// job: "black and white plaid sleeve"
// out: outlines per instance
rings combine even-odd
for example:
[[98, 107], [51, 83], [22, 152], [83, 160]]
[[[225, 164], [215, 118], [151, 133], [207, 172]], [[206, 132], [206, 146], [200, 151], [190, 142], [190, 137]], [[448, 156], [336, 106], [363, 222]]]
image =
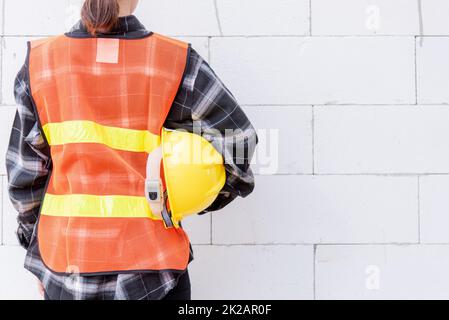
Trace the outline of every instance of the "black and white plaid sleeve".
[[239, 196], [244, 198], [254, 190], [254, 176], [249, 165], [254, 153], [257, 142], [256, 131], [234, 97], [218, 77], [209, 65], [195, 50], [191, 49], [189, 61], [185, 78], [179, 92], [167, 118], [165, 126], [172, 129], [183, 129], [191, 132], [200, 133], [216, 147], [224, 157], [227, 176], [225, 185], [217, 199], [205, 212], [219, 210]]
[[18, 212], [18, 221], [19, 225], [17, 231], [19, 242], [23, 247], [27, 248], [29, 244], [32, 233], [38, 217], [38, 213], [43, 197], [48, 174], [49, 174], [50, 154], [49, 146], [43, 138], [34, 111], [33, 102], [31, 96], [29, 84], [27, 63], [25, 63], [17, 75], [14, 85], [14, 92], [17, 108], [6, 156], [6, 165], [8, 180], [8, 186], [9, 196], [13, 205]]

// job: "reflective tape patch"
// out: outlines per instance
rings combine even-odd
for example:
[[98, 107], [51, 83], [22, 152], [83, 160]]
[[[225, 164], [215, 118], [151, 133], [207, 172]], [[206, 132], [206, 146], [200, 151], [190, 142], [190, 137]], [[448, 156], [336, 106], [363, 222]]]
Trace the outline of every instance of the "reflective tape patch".
[[81, 121], [69, 121], [57, 123], [49, 123], [43, 126], [44, 133], [50, 145], [60, 145], [74, 143], [96, 143], [103, 144], [111, 148], [121, 150], [135, 152], [143, 152], [150, 153], [160, 145], [161, 141], [160, 136], [154, 134], [145, 130], [137, 130], [113, 127], [105, 126], [99, 124], [91, 121]]
[[108, 63], [117, 64], [119, 60], [119, 55], [120, 41], [119, 39], [99, 38], [97, 40], [97, 51], [96, 62], [101, 63]]
[[161, 218], [154, 215], [151, 210], [145, 197], [127, 196], [113, 195], [103, 196], [79, 194], [63, 195], [56, 195], [47, 193], [44, 198], [41, 211], [41, 215], [63, 217], [86, 217], [109, 218], [149, 218], [155, 220], [161, 220]]

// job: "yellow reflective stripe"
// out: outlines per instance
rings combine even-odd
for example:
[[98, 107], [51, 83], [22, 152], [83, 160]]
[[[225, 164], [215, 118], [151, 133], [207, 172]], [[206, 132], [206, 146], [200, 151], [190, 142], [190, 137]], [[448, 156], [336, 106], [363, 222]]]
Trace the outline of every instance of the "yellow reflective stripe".
[[80, 194], [62, 195], [56, 195], [47, 193], [44, 198], [41, 211], [41, 214], [49, 216], [66, 217], [82, 217], [105, 218], [149, 218], [157, 220], [161, 220], [161, 218], [153, 214], [145, 197], [130, 196], [112, 195], [101, 196]]
[[49, 123], [43, 126], [44, 133], [50, 145], [60, 145], [74, 143], [97, 143], [106, 145], [111, 148], [116, 149], [135, 152], [145, 152], [150, 153], [160, 145], [160, 136], [152, 134], [151, 132], [144, 130], [137, 130], [114, 127], [104, 126], [91, 121], [66, 121], [58, 123]]

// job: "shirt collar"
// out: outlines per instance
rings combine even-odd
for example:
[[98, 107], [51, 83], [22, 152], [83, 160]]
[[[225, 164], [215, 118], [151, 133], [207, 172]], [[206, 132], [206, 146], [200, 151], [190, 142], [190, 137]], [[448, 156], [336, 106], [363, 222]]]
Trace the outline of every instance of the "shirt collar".
[[[151, 35], [153, 33], [147, 30], [143, 24], [138, 20], [136, 16], [132, 15], [127, 16], [119, 17], [117, 25], [110, 32], [106, 33], [100, 33], [95, 37], [102, 38], [125, 38], [130, 39], [143, 38]], [[71, 28], [71, 30], [66, 33], [67, 36], [77, 38], [95, 38], [87, 30], [81, 19]]]

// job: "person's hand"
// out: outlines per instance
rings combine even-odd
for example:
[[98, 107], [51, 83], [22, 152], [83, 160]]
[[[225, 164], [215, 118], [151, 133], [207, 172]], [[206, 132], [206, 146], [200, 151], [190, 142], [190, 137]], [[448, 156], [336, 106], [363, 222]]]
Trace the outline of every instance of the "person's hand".
[[38, 290], [40, 295], [43, 297], [45, 296], [44, 292], [44, 288], [42, 282], [39, 280], [37, 280]]

